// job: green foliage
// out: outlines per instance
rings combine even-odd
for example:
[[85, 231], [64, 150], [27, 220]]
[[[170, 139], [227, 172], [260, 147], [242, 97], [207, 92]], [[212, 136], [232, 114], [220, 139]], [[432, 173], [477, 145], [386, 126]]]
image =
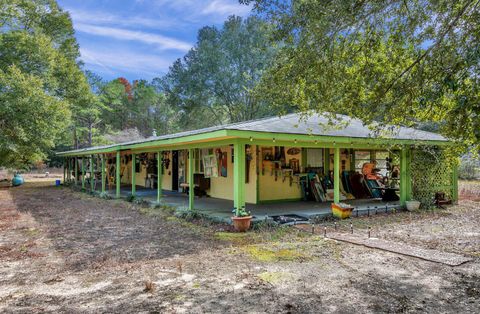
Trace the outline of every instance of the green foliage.
[[480, 177], [480, 160], [477, 155], [476, 157], [472, 154], [471, 153], [463, 156], [461, 159], [458, 171], [459, 178], [468, 180], [479, 179]]
[[240, 210], [236, 211], [235, 215], [238, 217], [246, 217], [251, 216], [251, 213], [248, 211], [244, 209], [238, 209]]
[[204, 27], [199, 31], [196, 45], [187, 54], [183, 59], [179, 59], [173, 64], [165, 77], [161, 79], [162, 86], [165, 91], [168, 103], [174, 108], [178, 109], [181, 115], [179, 123], [181, 127], [190, 129], [231, 122], [249, 120], [271, 114], [267, 105], [254, 97], [252, 91], [269, 65], [276, 52], [277, 48], [269, 43], [270, 29], [269, 25], [254, 17], [243, 20], [239, 17], [232, 16], [226, 21], [221, 29], [214, 27]]
[[308, 112], [312, 109], [319, 112], [331, 112], [348, 114], [370, 123], [375, 120], [389, 124], [415, 126], [420, 122], [432, 121], [436, 123], [439, 131], [467, 147], [473, 145], [480, 146], [480, 52], [478, 44], [480, 37], [480, 6], [478, 1], [466, 0], [452, 2], [447, 0], [429, 1], [358, 1], [354, 0], [334, 1], [296, 1], [262, 0], [253, 1], [243, 0], [244, 4], [254, 2], [260, 15], [276, 26], [275, 38], [285, 43], [277, 57], [276, 62], [269, 70], [256, 92], [283, 112], [296, 111]]
[[77, 115], [86, 114], [87, 108], [94, 100], [84, 75], [75, 61], [79, 54], [71, 21], [68, 13], [62, 11], [53, 0], [34, 1], [30, 0], [1, 0], [0, 5], [0, 99], [2, 106], [0, 110], [1, 137], [0, 142], [0, 166], [15, 167], [26, 167], [33, 162], [43, 159], [56, 142], [65, 143], [65, 131], [70, 127], [71, 111], [75, 113], [73, 118], [76, 123]]

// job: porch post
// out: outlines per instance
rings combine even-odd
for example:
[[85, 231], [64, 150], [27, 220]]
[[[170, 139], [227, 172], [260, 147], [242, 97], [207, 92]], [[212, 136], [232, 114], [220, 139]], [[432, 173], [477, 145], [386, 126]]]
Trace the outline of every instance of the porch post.
[[407, 200], [408, 188], [408, 181], [409, 179], [407, 173], [407, 163], [408, 165], [407, 158], [408, 160], [407, 153], [407, 148], [403, 147], [401, 151], [400, 160], [400, 204], [401, 206], [405, 206]]
[[67, 167], [68, 174], [67, 172], [67, 178], [68, 182], [71, 182], [71, 158], [67, 158], [68, 162]]
[[335, 149], [334, 147], [334, 203], [339, 203], [340, 199], [340, 148], [336, 147]]
[[103, 154], [101, 154], [101, 181], [102, 179], [101, 188], [101, 192], [103, 193], [105, 192], [106, 184], [106, 180], [105, 169], [106, 168], [105, 161], [105, 155]]
[[93, 162], [93, 155], [91, 155], [90, 158], [90, 185], [91, 191], [94, 191], [95, 189], [95, 181], [94, 183], [95, 178]]
[[162, 198], [162, 180], [163, 182], [162, 173], [162, 166], [163, 168], [162, 161], [162, 151], [158, 151], [157, 154], [157, 203], [160, 203], [160, 199]]
[[234, 206], [235, 214], [238, 215], [240, 209], [245, 209], [245, 144], [239, 141], [234, 143]]
[[453, 202], [457, 204], [458, 202], [458, 161], [456, 160], [454, 164], [452, 166], [452, 196]]
[[82, 155], [82, 163], [81, 167], [82, 175], [82, 190], [86, 189], [85, 188], [85, 159]]
[[63, 161], [63, 184], [65, 184], [66, 174], [66, 159], [64, 156]]
[[135, 196], [136, 192], [136, 168], [135, 170], [136, 162], [136, 154], [134, 153], [132, 153], [132, 158], [131, 173], [132, 171], [131, 178], [131, 192], [132, 196]]
[[189, 195], [189, 209], [192, 210], [194, 209], [194, 174], [193, 176], [194, 168], [194, 161], [193, 157], [194, 157], [193, 149], [189, 149], [188, 152], [188, 176], [189, 192], [188, 197]]
[[74, 174], [75, 176], [74, 181], [76, 186], [78, 183], [78, 157], [76, 157], [74, 158], [75, 164], [74, 166], [75, 170], [75, 174]]
[[115, 168], [116, 174], [115, 182], [116, 184], [116, 198], [120, 198], [120, 192], [121, 184], [120, 179], [121, 181], [120, 174], [120, 168], [121, 164], [120, 157], [121, 159], [120, 152], [121, 151], [117, 151], [116, 154], [116, 170]]

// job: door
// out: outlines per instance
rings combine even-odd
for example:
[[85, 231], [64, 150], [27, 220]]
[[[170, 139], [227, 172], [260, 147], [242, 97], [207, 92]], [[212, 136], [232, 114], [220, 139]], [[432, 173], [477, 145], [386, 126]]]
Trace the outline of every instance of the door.
[[178, 191], [179, 186], [178, 175], [178, 151], [172, 151], [172, 191]]

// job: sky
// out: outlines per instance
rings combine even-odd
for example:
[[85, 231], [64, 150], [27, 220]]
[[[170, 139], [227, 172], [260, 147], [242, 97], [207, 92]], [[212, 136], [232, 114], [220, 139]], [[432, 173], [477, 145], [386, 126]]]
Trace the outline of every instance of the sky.
[[164, 75], [175, 60], [184, 56], [195, 43], [198, 30], [202, 27], [208, 25], [221, 26], [228, 16], [233, 15], [245, 17], [249, 15], [251, 10], [248, 6], [240, 5], [237, 0], [62, 0], [58, 0], [59, 5], [71, 14], [77, 39], [80, 45], [81, 59], [85, 65], [85, 69], [90, 70], [107, 80], [124, 77], [131, 81], [137, 79], [150, 79]]

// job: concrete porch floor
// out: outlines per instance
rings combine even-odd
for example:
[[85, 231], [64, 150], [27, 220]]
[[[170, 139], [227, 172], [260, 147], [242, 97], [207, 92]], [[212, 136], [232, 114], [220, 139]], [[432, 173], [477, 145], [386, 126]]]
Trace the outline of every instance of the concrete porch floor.
[[[291, 214], [295, 214], [309, 219], [316, 218], [321, 218], [331, 216], [331, 202], [322, 203], [301, 201], [295, 201], [291, 202], [280, 202], [261, 204], [246, 204], [246, 209], [250, 211], [254, 217], [254, 220], [264, 220], [266, 216], [274, 216]], [[208, 197], [195, 197], [194, 202], [195, 209], [215, 219], [230, 223], [233, 209], [233, 201]], [[342, 202], [353, 205], [355, 209], [352, 216], [391, 212], [395, 210], [401, 209], [399, 202], [383, 202], [379, 199], [361, 199], [357, 200], [347, 200]], [[166, 205], [178, 208], [188, 208], [188, 195], [184, 193], [168, 191], [164, 190], [161, 202]], [[157, 193], [156, 189], [150, 189], [139, 186], [136, 186], [136, 196], [151, 202], [156, 202]], [[131, 186], [121, 186], [121, 196], [126, 197], [131, 194]], [[115, 195], [115, 189], [108, 192], [113, 196]]]

